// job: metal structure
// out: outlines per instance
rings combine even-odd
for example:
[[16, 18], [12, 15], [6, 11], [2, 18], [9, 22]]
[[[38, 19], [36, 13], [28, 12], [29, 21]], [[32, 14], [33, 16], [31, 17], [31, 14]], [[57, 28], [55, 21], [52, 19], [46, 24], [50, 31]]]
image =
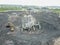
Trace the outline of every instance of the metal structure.
[[31, 15], [24, 15], [22, 18], [22, 27], [24, 31], [24, 29], [27, 30], [36, 30], [36, 26], [38, 26], [40, 29], [39, 24], [40, 23], [36, 22], [36, 19]]

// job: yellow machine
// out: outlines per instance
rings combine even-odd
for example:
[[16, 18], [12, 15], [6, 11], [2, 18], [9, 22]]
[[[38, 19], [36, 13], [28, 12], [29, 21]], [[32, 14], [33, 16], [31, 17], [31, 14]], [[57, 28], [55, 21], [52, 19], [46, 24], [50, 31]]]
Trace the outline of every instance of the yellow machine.
[[7, 22], [9, 23], [5, 26], [10, 29], [11, 32], [13, 32], [15, 28], [14, 26], [15, 25], [10, 22]]

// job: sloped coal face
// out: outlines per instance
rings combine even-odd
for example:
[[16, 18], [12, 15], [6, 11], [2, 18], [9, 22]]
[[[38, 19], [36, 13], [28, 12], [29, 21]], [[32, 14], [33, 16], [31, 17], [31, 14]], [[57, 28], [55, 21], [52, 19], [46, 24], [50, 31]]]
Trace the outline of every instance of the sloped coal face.
[[[25, 35], [25, 33], [21, 33], [21, 32], [17, 30], [16, 34], [14, 35], [16, 36], [11, 35], [7, 35], [7, 34], [9, 31], [8, 32], [4, 25], [8, 22], [8, 18], [7, 13], [9, 13], [9, 12], [0, 14], [0, 20], [3, 20], [1, 21], [0, 22], [0, 26], [3, 26], [1, 27], [0, 28], [0, 30], [2, 30], [4, 31], [1, 31], [0, 36], [1, 34], [0, 39], [0, 45], [2, 45], [8, 40], [10, 41], [8, 42], [13, 42], [14, 44], [12, 45], [49, 45], [50, 40], [49, 42], [49, 40], [53, 39], [51, 38], [58, 36], [56, 35], [60, 35], [59, 31], [60, 33], [60, 30], [58, 30], [58, 25], [60, 25], [58, 21], [58, 14], [51, 12], [43, 12], [45, 11], [36, 13], [31, 12], [32, 16], [36, 18], [36, 20], [40, 22], [41, 27], [42, 27], [40, 31], [44, 31], [42, 33], [36, 34], [30, 34], [26, 33]], [[19, 18], [14, 22], [12, 23], [16, 26], [19, 26], [23, 23], [20, 22], [20, 18]], [[15, 13], [17, 13], [16, 11]], [[11, 13], [12, 12], [10, 12], [10, 13]], [[19, 11], [19, 13], [20, 13], [20, 12]], [[22, 14], [23, 16], [23, 13]], [[19, 21], [18, 22], [18, 20], [19, 20]], [[48, 42], [48, 43], [47, 44], [47, 42]], [[52, 42], [52, 44], [53, 44], [53, 43]], [[50, 43], [50, 45], [51, 45], [51, 44]]]

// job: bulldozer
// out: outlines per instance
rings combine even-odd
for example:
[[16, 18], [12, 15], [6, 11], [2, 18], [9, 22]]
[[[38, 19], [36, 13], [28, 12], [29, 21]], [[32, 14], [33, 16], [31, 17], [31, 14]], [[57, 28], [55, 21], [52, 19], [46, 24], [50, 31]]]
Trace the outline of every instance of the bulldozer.
[[13, 32], [15, 27], [13, 26], [15, 25], [10, 22], [8, 22], [6, 26], [6, 28], [9, 28], [11, 32]]

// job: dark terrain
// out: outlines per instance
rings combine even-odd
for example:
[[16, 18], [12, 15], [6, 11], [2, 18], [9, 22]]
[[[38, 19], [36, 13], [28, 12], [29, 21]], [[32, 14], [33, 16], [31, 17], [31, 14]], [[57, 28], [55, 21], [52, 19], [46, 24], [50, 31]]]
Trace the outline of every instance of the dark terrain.
[[[14, 45], [54, 45], [54, 41], [52, 41], [60, 36], [60, 27], [59, 29], [60, 25], [59, 18], [58, 16], [60, 15], [49, 11], [36, 12], [36, 13], [33, 12], [27, 13], [33, 15], [33, 17], [35, 17], [37, 21], [39, 21], [42, 28], [39, 30], [34, 31], [36, 32], [31, 33], [27, 31], [28, 32], [24, 32], [24, 30], [22, 33], [21, 28], [21, 23], [22, 25], [21, 21], [21, 17], [25, 14], [28, 14], [24, 11], [10, 11], [6, 12], [1, 12], [0, 15], [0, 45], [5, 45], [5, 43], [8, 39], [9, 40], [14, 42]], [[5, 27], [5, 24], [9, 23], [8, 22], [8, 14], [11, 15], [13, 13], [15, 13], [19, 16], [14, 23], [13, 21], [13, 24], [16, 25], [14, 26], [19, 28], [15, 28], [17, 29], [13, 32], [9, 34], [7, 33], [11, 32]]]

